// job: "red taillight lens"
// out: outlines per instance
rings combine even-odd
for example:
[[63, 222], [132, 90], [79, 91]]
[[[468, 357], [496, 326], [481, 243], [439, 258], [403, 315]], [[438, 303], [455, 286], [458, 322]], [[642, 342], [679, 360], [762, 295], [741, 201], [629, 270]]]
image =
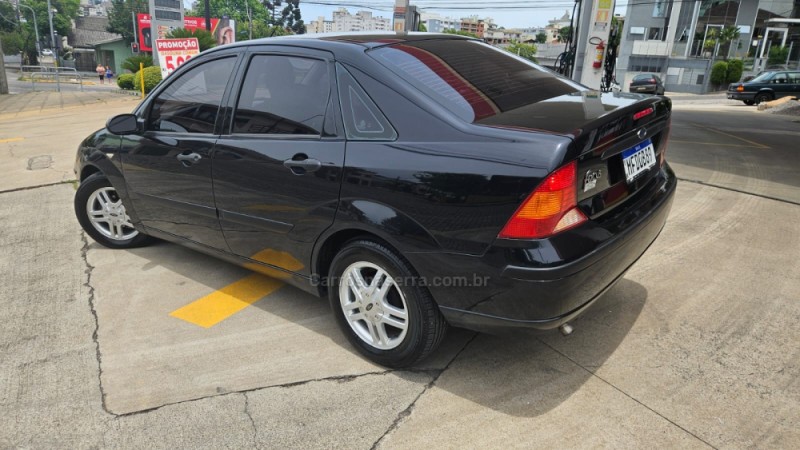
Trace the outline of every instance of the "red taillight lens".
[[646, 109], [645, 109], [634, 114], [633, 118], [634, 120], [638, 120], [644, 117], [653, 113], [654, 112], [654, 108], [650, 107]]
[[651, 79], [650, 78], [649, 83], [656, 84], [656, 80], [655, 79]]
[[520, 239], [533, 239], [546, 237], [578, 225], [586, 221], [586, 217], [577, 207], [577, 196], [576, 179], [577, 165], [574, 161], [552, 172], [521, 205], [499, 234], [499, 238]]

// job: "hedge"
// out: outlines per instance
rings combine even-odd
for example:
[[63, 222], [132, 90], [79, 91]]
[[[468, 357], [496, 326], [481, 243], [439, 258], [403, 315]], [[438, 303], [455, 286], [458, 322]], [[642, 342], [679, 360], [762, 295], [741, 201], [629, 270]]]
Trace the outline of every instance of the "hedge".
[[732, 59], [728, 61], [727, 74], [726, 79], [727, 83], [733, 83], [738, 82], [741, 78], [743, 73], [743, 69], [744, 65], [742, 59]]
[[[149, 93], [161, 80], [161, 69], [157, 66], [151, 66], [143, 69], [144, 75], [144, 79], [145, 93]], [[141, 70], [134, 75], [134, 89], [137, 91], [141, 91]]]
[[134, 89], [135, 84], [134, 83], [134, 74], [122, 74], [117, 77], [117, 83], [120, 88], [126, 90], [130, 90]]
[[726, 82], [728, 71], [728, 64], [724, 61], [719, 61], [713, 64], [710, 76], [710, 80], [713, 85], [719, 86], [724, 85]]

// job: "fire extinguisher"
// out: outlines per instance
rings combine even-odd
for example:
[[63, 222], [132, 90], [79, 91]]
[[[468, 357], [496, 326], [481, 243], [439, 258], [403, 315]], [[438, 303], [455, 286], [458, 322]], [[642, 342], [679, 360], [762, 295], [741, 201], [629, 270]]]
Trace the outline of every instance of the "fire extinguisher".
[[602, 40], [596, 46], [596, 52], [595, 59], [593, 63], [593, 69], [600, 69], [602, 66], [604, 55], [605, 46]]

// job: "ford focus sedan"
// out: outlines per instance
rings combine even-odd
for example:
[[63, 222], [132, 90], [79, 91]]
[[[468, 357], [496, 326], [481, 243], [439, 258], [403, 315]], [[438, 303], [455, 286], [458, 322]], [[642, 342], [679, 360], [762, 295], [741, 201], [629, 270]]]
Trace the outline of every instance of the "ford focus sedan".
[[74, 204], [78, 220], [91, 237], [104, 246], [121, 249], [144, 245], [154, 238], [171, 241], [272, 276], [330, 301], [337, 322], [354, 347], [371, 360], [393, 368], [413, 365], [437, 349], [449, 325], [483, 331], [519, 328], [554, 329], [576, 317], [619, 280], [655, 240], [665, 223], [677, 183], [665, 159], [672, 106], [668, 98], [596, 92], [504, 51], [462, 36], [414, 33], [271, 38], [219, 47], [191, 59], [167, 78], [130, 114], [118, 115], [80, 144], [75, 167], [80, 183]]

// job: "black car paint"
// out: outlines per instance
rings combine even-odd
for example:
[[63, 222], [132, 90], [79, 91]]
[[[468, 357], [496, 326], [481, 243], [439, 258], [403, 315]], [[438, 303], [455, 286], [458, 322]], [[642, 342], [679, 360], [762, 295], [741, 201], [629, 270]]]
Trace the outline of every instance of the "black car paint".
[[[209, 175], [206, 169], [181, 181], [179, 176], [159, 192], [166, 216], [152, 218], [154, 202], [139, 192], [131, 192], [126, 177], [154, 182], [161, 176], [194, 168], [172, 164], [183, 145], [179, 136], [112, 136], [102, 129], [81, 144], [75, 168], [81, 179], [98, 169], [106, 174], [130, 208], [131, 221], [143, 231], [282, 279], [311, 293], [321, 294], [325, 288], [314, 283], [325, 273], [337, 245], [361, 232], [375, 235], [399, 251], [423, 278], [465, 277], [474, 281], [488, 276], [489, 284], [469, 287], [430, 285], [429, 289], [451, 324], [478, 329], [515, 326], [552, 329], [584, 308], [621, 277], [655, 239], [664, 224], [677, 183], [667, 164], [628, 186], [618, 174], [606, 174], [604, 195], [583, 195], [581, 207], [593, 221], [545, 240], [497, 240], [497, 234], [519, 205], [546, 175], [568, 160], [579, 160], [579, 175], [598, 161], [619, 159], [622, 151], [642, 140], [636, 132], [646, 125], [660, 155], [663, 138], [669, 131], [670, 100], [622, 94], [598, 94], [583, 90], [533, 105], [527, 115], [511, 114], [498, 124], [469, 125], [406, 84], [397, 81], [387, 69], [369, 61], [363, 50], [383, 44], [378, 37], [361, 36], [348, 39], [270, 39], [275, 44], [234, 44], [208, 53], [241, 55], [232, 86], [241, 83], [243, 53], [270, 52], [297, 54], [325, 52], [348, 69], [379, 106], [400, 136], [395, 142], [343, 141], [339, 113], [334, 107], [337, 126], [332, 134], [313, 141], [290, 138], [271, 149], [249, 140], [226, 135], [236, 97], [226, 92], [215, 134], [220, 140], [210, 149], [211, 136], [193, 139], [204, 142], [203, 160], [219, 161], [214, 167], [216, 204], [188, 192], [196, 183], [207, 184]], [[301, 175], [292, 174], [281, 161], [299, 153], [321, 158], [323, 170]], [[149, 165], [140, 163], [153, 146], [141, 144], [144, 139], [155, 140], [169, 161]], [[141, 117], [164, 86], [156, 89], [134, 112]], [[262, 169], [280, 178], [278, 182], [257, 181]], [[166, 80], [174, 79], [204, 58], [195, 58]], [[257, 211], [280, 211], [288, 205], [300, 208], [294, 213], [261, 214]], [[654, 113], [635, 122], [632, 115], [651, 106]], [[191, 222], [190, 240], [179, 226]], [[336, 89], [332, 89], [333, 105], [338, 105]], [[410, 35], [408, 41], [430, 38]], [[316, 199], [317, 189], [328, 193]]]

